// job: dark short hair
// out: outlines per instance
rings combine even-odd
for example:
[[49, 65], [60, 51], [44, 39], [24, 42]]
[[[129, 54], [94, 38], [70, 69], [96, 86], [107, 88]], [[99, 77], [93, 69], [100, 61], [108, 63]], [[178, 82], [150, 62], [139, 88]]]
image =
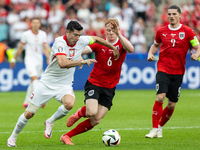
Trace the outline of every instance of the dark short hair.
[[176, 9], [177, 11], [177, 13], [178, 11], [180, 15], [181, 14], [181, 10], [180, 7], [179, 7], [176, 5], [171, 5], [168, 9], [168, 10], [171, 9]]
[[73, 32], [74, 30], [74, 29], [79, 31], [84, 29], [83, 28], [77, 21], [70, 21], [67, 26], [66, 29], [66, 30], [70, 30], [68, 31]]
[[31, 22], [34, 20], [38, 20], [40, 22], [41, 21], [40, 18], [36, 17], [32, 17], [34, 18], [31, 18]]

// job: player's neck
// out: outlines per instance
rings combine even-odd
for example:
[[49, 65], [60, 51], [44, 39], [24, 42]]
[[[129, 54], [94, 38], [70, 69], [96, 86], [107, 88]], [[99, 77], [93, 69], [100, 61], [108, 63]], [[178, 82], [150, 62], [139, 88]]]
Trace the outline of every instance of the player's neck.
[[115, 43], [116, 42], [118, 38], [116, 38], [112, 40], [107, 38], [107, 41], [110, 43]]
[[31, 29], [33, 30], [31, 31], [35, 34], [38, 34], [38, 30]]
[[174, 28], [178, 28], [180, 25], [180, 23], [176, 23], [178, 24], [170, 24], [170, 27], [176, 29]]

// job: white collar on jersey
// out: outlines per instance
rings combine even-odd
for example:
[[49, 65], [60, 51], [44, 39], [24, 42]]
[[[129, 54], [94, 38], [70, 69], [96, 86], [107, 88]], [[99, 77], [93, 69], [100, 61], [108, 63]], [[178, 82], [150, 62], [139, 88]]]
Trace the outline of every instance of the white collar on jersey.
[[176, 28], [171, 28], [169, 23], [168, 28], [171, 30], [177, 30], [181, 28], [182, 24], [178, 25], [180, 26]]
[[[114, 43], [110, 43], [111, 45], [115, 45], [118, 41], [118, 36], [117, 39]], [[106, 40], [108, 43], [107, 37]]]

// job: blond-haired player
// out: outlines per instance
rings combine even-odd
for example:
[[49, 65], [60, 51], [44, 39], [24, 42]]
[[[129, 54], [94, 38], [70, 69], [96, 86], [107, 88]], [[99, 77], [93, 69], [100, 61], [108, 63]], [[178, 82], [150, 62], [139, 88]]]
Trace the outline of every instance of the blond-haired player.
[[105, 23], [106, 41], [107, 41], [118, 49], [120, 56], [118, 60], [113, 57], [113, 53], [111, 49], [101, 45], [97, 44], [96, 43], [86, 47], [83, 52], [84, 55], [91, 52], [95, 52], [95, 59], [98, 61], [94, 65], [93, 69], [89, 76], [84, 88], [85, 88], [85, 103], [86, 105], [79, 109], [76, 113], [69, 117], [67, 122], [67, 126], [70, 127], [77, 121], [82, 117], [89, 118], [80, 123], [73, 129], [67, 133], [61, 136], [61, 141], [69, 145], [74, 145], [71, 141], [71, 137], [84, 132], [91, 130], [95, 126], [99, 124], [101, 120], [106, 114], [110, 110], [115, 93], [115, 88], [119, 81], [121, 72], [121, 67], [125, 59], [127, 52], [132, 53], [134, 49], [131, 43], [127, 39], [123, 37], [119, 31], [119, 24], [117, 20], [110, 18]]

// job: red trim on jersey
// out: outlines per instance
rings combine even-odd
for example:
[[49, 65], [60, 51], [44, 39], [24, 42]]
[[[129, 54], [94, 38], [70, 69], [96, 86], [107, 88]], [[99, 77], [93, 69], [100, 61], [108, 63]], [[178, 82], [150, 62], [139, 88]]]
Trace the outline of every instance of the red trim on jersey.
[[56, 53], [54, 57], [53, 57], [51, 61], [53, 61], [56, 56], [59, 55], [65, 55], [66, 57], [66, 54], [64, 53]]
[[72, 46], [68, 43], [66, 35], [64, 35], [63, 38], [66, 42], [69, 47], [73, 47], [77, 44], [76, 43]]
[[54, 56], [51, 61], [52, 62], [56, 56]]
[[65, 55], [66, 57], [66, 54], [64, 53], [56, 53], [55, 56], [60, 55]]

